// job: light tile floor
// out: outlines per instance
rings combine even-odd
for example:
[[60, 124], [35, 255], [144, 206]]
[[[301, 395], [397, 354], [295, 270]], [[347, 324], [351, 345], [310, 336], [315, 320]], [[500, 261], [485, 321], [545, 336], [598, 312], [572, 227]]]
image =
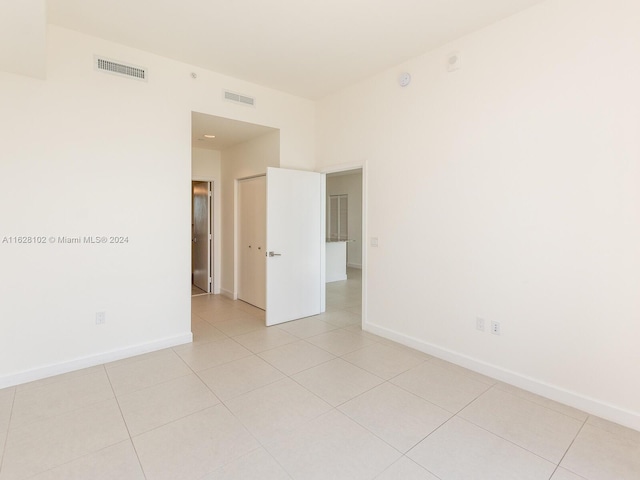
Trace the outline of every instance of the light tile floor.
[[350, 280], [327, 285], [328, 312], [322, 315], [268, 328], [264, 327], [264, 312], [246, 304], [211, 295], [192, 297], [194, 343], [34, 382], [0, 391], [0, 480], [139, 480], [291, 479], [514, 480], [640, 480], [640, 434], [370, 334], [360, 330], [360, 282], [356, 271], [349, 271]]

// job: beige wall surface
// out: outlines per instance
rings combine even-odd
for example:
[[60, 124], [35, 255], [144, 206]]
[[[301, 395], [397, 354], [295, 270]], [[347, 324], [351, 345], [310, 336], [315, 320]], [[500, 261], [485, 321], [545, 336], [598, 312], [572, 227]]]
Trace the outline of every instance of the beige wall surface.
[[[276, 128], [281, 132], [279, 154], [282, 165], [312, 170], [314, 161], [315, 106], [312, 102], [161, 57], [49, 25], [46, 81], [0, 72], [0, 242], [5, 237], [53, 237], [57, 243], [35, 244], [0, 244], [0, 291], [4, 292], [0, 306], [0, 388], [9, 385], [184, 342], [190, 341], [190, 183], [192, 178], [191, 111], [195, 111]], [[94, 54], [149, 69], [148, 82], [127, 79], [93, 70]], [[58, 237], [128, 236], [125, 244], [60, 244]], [[223, 88], [244, 93], [257, 98], [255, 109], [223, 101]], [[96, 312], [106, 312], [106, 324], [96, 325]]]
[[[537, 392], [640, 429], [640, 241], [640, 145], [638, 141], [640, 102], [640, 64], [634, 60], [640, 50], [640, 4], [634, 1], [552, 0], [379, 74], [318, 102], [317, 137], [332, 140], [318, 144], [319, 170], [341, 163], [367, 162], [367, 237], [379, 237], [379, 248], [367, 248], [367, 328]], [[501, 323], [501, 336], [476, 330], [476, 317]], [[447, 72], [447, 58], [457, 51], [462, 61], [457, 71]], [[412, 83], [403, 89], [396, 80], [403, 71], [411, 73]]]

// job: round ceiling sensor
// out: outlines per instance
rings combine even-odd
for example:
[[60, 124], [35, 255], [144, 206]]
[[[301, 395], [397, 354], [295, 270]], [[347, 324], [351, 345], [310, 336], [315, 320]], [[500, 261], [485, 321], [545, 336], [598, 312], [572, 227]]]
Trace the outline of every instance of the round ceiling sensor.
[[405, 87], [409, 85], [411, 81], [411, 76], [409, 73], [405, 72], [399, 76], [398, 81], [398, 82], [401, 87]]

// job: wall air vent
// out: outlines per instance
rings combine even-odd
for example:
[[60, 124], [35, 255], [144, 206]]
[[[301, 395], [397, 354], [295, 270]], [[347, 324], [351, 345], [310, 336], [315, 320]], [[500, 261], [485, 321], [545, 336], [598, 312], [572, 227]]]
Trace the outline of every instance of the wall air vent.
[[94, 56], [94, 66], [96, 70], [125, 77], [143, 81], [148, 81], [148, 73], [147, 69], [141, 67], [114, 61], [103, 57]]
[[225, 90], [223, 92], [225, 100], [241, 104], [255, 107], [255, 98], [240, 94]]

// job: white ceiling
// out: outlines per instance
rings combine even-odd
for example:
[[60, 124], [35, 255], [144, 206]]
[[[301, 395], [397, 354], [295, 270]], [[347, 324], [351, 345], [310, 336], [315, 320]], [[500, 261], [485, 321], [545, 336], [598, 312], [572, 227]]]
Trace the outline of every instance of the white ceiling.
[[293, 94], [311, 99], [317, 99], [452, 40], [541, 2], [535, 0], [47, 0], [48, 22]]

